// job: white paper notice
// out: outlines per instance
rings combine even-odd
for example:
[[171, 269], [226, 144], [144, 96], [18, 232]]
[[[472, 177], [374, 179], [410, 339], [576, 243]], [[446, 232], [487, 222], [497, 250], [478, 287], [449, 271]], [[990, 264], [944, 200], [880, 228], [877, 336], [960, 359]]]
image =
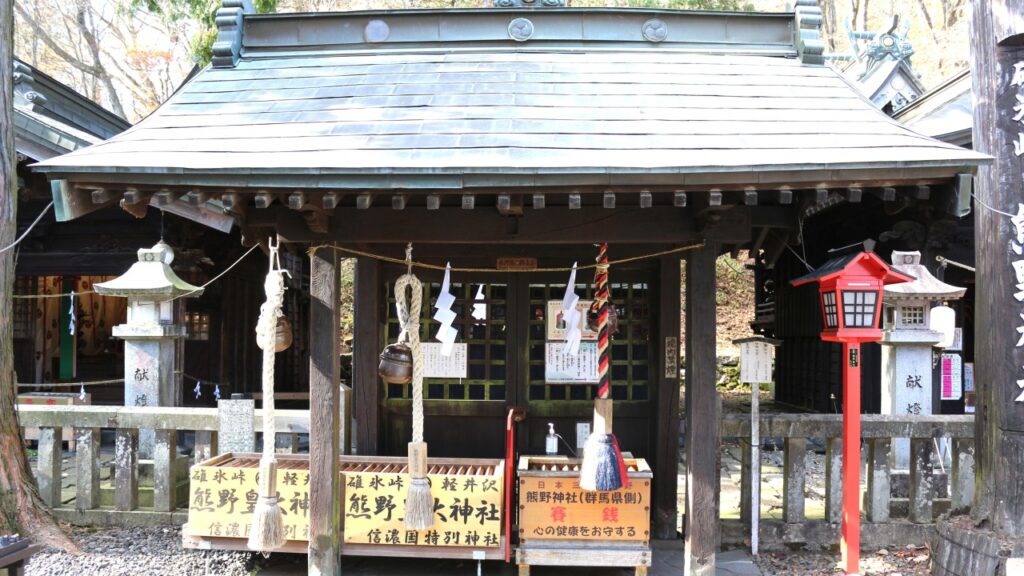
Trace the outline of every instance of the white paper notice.
[[546, 342], [545, 372], [545, 383], [596, 383], [598, 379], [598, 358], [596, 342], [582, 342], [577, 355], [569, 355], [564, 353], [564, 344], [560, 342]]
[[772, 383], [772, 360], [773, 346], [766, 342], [744, 342], [739, 345], [741, 358], [740, 381], [744, 383]]
[[421, 349], [424, 366], [424, 378], [467, 378], [467, 353], [468, 345], [464, 343], [453, 344], [451, 352], [448, 356], [442, 354], [443, 343], [421, 343]]

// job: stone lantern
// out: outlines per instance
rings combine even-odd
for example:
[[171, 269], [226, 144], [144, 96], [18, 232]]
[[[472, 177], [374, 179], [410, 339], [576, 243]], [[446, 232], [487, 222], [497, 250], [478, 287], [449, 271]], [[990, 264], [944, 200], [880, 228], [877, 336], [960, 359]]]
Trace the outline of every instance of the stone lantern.
[[[172, 248], [162, 241], [151, 248], [138, 250], [138, 262], [134, 263], [126, 273], [112, 280], [94, 285], [96, 292], [100, 295], [125, 297], [129, 300], [126, 323], [113, 328], [112, 335], [125, 340], [124, 367], [125, 383], [124, 406], [172, 406], [178, 403], [179, 393], [174, 372], [175, 362], [175, 340], [185, 336], [185, 326], [174, 324], [173, 300], [179, 297], [199, 297], [203, 290], [186, 282], [172, 271], [170, 265], [174, 257]], [[139, 440], [140, 457], [148, 458], [152, 452], [154, 434], [152, 430], [141, 430]]]
[[[893, 251], [892, 256], [892, 268], [916, 279], [910, 282], [885, 286], [882, 303], [886, 306], [882, 343], [882, 382], [881, 413], [896, 415], [929, 415], [933, 413], [933, 349], [946, 339], [946, 335], [932, 328], [932, 307], [962, 297], [966, 289], [947, 284], [934, 277], [920, 261], [921, 253]], [[894, 439], [893, 452], [893, 467], [906, 470], [909, 466], [909, 438]]]

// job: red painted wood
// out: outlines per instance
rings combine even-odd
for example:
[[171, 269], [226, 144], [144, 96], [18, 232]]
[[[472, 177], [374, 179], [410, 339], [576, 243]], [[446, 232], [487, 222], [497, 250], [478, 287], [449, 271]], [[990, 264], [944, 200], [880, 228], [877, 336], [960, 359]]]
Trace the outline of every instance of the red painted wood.
[[844, 375], [843, 380], [843, 464], [842, 475], [843, 497], [841, 537], [842, 566], [846, 574], [859, 574], [860, 522], [859, 496], [861, 444], [860, 402], [861, 388], [861, 347], [859, 342], [843, 342]]

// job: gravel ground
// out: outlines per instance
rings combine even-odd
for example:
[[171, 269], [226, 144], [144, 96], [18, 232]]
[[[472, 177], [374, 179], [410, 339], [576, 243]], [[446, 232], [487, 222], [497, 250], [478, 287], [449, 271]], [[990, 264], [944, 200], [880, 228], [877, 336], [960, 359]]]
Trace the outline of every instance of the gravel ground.
[[180, 528], [168, 526], [153, 528], [74, 529], [71, 535], [85, 553], [81, 556], [74, 556], [52, 549], [47, 549], [31, 558], [27, 566], [26, 576], [193, 576], [206, 575], [229, 576], [247, 576], [253, 571], [246, 566], [251, 554], [235, 552], [186, 550], [182, 547]]
[[[837, 566], [839, 559], [838, 553], [825, 553], [796, 552], [792, 553], [766, 553], [760, 555], [754, 560], [765, 576], [781, 575], [790, 576], [813, 576], [842, 574], [842, 570]], [[929, 563], [929, 552], [927, 548], [908, 547], [903, 549], [889, 550], [880, 550], [874, 553], [862, 552], [860, 566], [862, 574], [866, 576], [925, 576], [930, 574]]]

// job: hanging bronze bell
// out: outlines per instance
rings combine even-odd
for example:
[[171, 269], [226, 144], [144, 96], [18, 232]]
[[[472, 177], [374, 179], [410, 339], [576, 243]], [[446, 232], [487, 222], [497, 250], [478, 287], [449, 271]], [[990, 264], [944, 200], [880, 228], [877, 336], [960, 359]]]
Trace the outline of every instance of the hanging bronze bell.
[[401, 343], [394, 343], [386, 346], [380, 355], [380, 363], [378, 367], [378, 374], [387, 384], [407, 384], [412, 381], [413, 363], [412, 351], [410, 347]]
[[293, 342], [293, 332], [291, 324], [287, 317], [283, 316], [278, 317], [275, 333], [275, 352], [279, 353], [290, 348]]

